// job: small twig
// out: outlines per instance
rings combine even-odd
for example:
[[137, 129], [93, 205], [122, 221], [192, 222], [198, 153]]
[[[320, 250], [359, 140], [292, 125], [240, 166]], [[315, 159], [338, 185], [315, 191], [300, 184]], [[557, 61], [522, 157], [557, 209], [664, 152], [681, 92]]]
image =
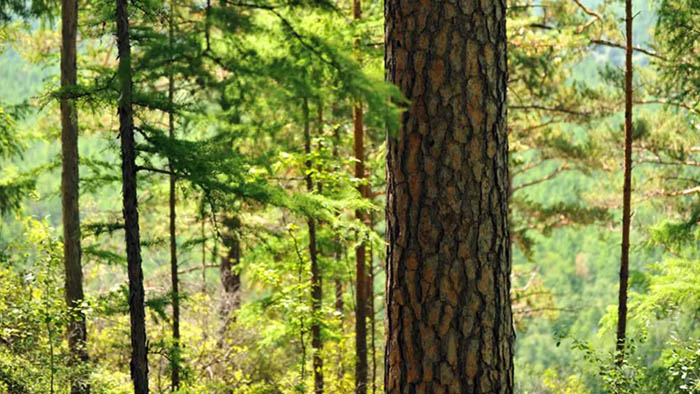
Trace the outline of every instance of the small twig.
[[593, 17], [592, 19], [577, 28], [577, 32], [580, 33], [591, 25], [597, 20], [602, 22], [602, 20], [601, 16], [597, 13], [589, 9], [583, 4], [578, 0], [573, 0], [584, 12], [585, 13]]

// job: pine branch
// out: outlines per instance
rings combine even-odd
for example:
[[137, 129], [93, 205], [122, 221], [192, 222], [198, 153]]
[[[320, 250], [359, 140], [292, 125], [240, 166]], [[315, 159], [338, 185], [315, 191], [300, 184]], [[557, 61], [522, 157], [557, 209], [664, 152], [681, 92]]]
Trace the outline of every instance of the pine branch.
[[585, 117], [589, 117], [591, 114], [591, 112], [582, 112], [574, 110], [561, 107], [549, 107], [538, 105], [512, 105], [507, 108], [517, 110], [537, 110], [555, 112], [559, 112], [577, 116]]
[[528, 182], [524, 183], [513, 188], [512, 191], [513, 193], [521, 189], [535, 185], [552, 179], [562, 172], [568, 169], [568, 166], [563, 165], [558, 168], [548, 175], [544, 177]]
[[197, 266], [181, 270], [177, 271], [179, 275], [185, 274], [204, 269], [214, 268], [218, 268], [220, 266], [217, 264], [209, 264], [211, 265]]
[[591, 19], [583, 25], [579, 26], [576, 30], [580, 33], [581, 32], [591, 25], [597, 20], [602, 22], [602, 20], [601, 16], [597, 13], [589, 9], [583, 4], [578, 0], [573, 0], [584, 12], [585, 13], [593, 17], [592, 19]]
[[[599, 39], [591, 40], [591, 44], [596, 45], [607, 46], [621, 49], [625, 49], [625, 46], [622, 44], [607, 40]], [[653, 51], [639, 47], [635, 46], [632, 49], [637, 52], [643, 53], [649, 56], [655, 57], [662, 60], [667, 60], [666, 58], [660, 55]]]
[[136, 169], [138, 171], [146, 171], [164, 174], [167, 175], [177, 176], [179, 175], [171, 171], [151, 167], [143, 166], [137, 166]]

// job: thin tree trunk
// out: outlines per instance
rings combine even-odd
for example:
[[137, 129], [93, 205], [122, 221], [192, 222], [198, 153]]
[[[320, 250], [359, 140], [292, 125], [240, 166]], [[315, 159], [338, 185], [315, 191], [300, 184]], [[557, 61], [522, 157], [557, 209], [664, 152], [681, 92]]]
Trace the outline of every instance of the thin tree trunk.
[[[335, 293], [335, 300], [334, 305], [339, 318], [341, 331], [343, 331], [344, 310], [343, 291], [343, 285], [342, 280], [339, 276], [334, 279]], [[340, 127], [335, 127], [333, 133], [333, 150], [332, 148], [333, 157], [338, 158], [339, 156], [338, 148], [340, 144]], [[340, 242], [337, 236], [334, 240], [336, 250], [334, 253], [336, 263], [340, 266], [341, 252], [338, 250]], [[331, 112], [335, 113], [335, 105]], [[342, 368], [338, 369], [342, 372]]]
[[[343, 291], [343, 287], [341, 279], [337, 278], [334, 280], [335, 290], [335, 304], [334, 302], [335, 309], [339, 317], [341, 325], [341, 329], [342, 331], [342, 326], [344, 311]], [[336, 254], [336, 260], [340, 260], [338, 254]]]
[[[81, 258], [79, 204], [79, 165], [77, 109], [73, 99], [61, 97], [60, 105], [62, 132], [61, 136], [62, 158], [62, 197], [65, 281], [65, 297], [67, 305], [71, 312], [67, 332], [68, 342], [71, 355], [69, 362], [71, 366], [78, 364], [78, 372], [71, 382], [71, 394], [86, 394], [90, 392], [85, 371], [88, 356], [86, 346], [86, 323], [81, 304], [84, 298]], [[61, 59], [61, 85], [64, 89], [74, 87], [77, 82], [77, 53], [76, 49], [78, 8], [77, 0], [62, 0], [62, 36]]]
[[[361, 242], [356, 249], [356, 294], [355, 317], [355, 349], [356, 353], [355, 368], [355, 394], [363, 394], [367, 392], [368, 371], [367, 358], [367, 330], [366, 326], [367, 306], [367, 284], [365, 243]], [[364, 158], [364, 128], [362, 103], [358, 101], [353, 108], [354, 147], [355, 165], [355, 177], [361, 181], [365, 179]], [[353, 0], [353, 20], [360, 21], [362, 14], [360, 0]], [[356, 216], [360, 221], [365, 222], [365, 213], [357, 209]], [[366, 197], [366, 191], [364, 186], [360, 185], [359, 189], [361, 196]], [[359, 39], [354, 44], [359, 48], [360, 44]]]
[[513, 351], [514, 335], [509, 295], [511, 264], [508, 217], [508, 150], [506, 124], [507, 43], [504, 2], [493, 0], [466, 0], [458, 4], [445, 0], [424, 3], [387, 0], [385, 9], [386, 43], [385, 67], [388, 80], [396, 85], [410, 102], [400, 119], [400, 128], [397, 133], [388, 135], [387, 178], [387, 302], [385, 374], [385, 393], [513, 393]]
[[[355, 390], [356, 394], [365, 394], [367, 389], [367, 377], [368, 373], [367, 356], [367, 331], [366, 324], [368, 295], [367, 294], [366, 253], [365, 242], [360, 242], [356, 249], [356, 298], [355, 313], [356, 317], [355, 322], [356, 351], [355, 374]], [[363, 115], [361, 105], [358, 105], [353, 108], [354, 128], [354, 149], [356, 162], [355, 171], [356, 178], [364, 180], [364, 157], [363, 134]], [[363, 222], [365, 221], [365, 214], [360, 210], [356, 210], [356, 217]], [[364, 198], [366, 195], [364, 186], [359, 186], [361, 194]]]
[[629, 259], [631, 212], [631, 187], [632, 165], [632, 94], [633, 68], [632, 64], [633, 46], [632, 38], [633, 31], [632, 0], [626, 0], [626, 57], [625, 88], [625, 127], [623, 205], [622, 229], [621, 260], [619, 284], [619, 295], [618, 316], [616, 349], [618, 353], [617, 363], [621, 366], [624, 361], [624, 353], [626, 337], [627, 309], [627, 296], [629, 272]]
[[[170, 213], [169, 218], [171, 270], [171, 297], [173, 312], [172, 330], [173, 342], [173, 347], [171, 357], [171, 387], [172, 391], [178, 390], [180, 385], [180, 320], [179, 287], [176, 233], [176, 180], [173, 167], [169, 162], [169, 168], [171, 173], [169, 177], [169, 207]], [[174, 140], [175, 134], [175, 129], [173, 108], [174, 100], [174, 78], [171, 58], [171, 63], [169, 67], [168, 96], [169, 104], [171, 108], [168, 114], [169, 126], [169, 137]], [[173, 24], [174, 12], [173, 7], [174, 3], [171, 0], [170, 4], [169, 27], [169, 45], [172, 50], [174, 38], [174, 22]]]
[[202, 293], [206, 294], [207, 289], [206, 278], [206, 236], [205, 227], [206, 223], [204, 207], [204, 201], [202, 201], [202, 206], [201, 227], [200, 231], [201, 231], [202, 244], [201, 253], [201, 273], [202, 289]]
[[[320, 315], [322, 296], [322, 283], [317, 259], [316, 230], [316, 224], [314, 219], [308, 217], [309, 243], [309, 251], [311, 263], [311, 287], [312, 309], [312, 323], [311, 327], [312, 335], [313, 360], [314, 374], [314, 392], [318, 394], [323, 392], [324, 383], [323, 380], [323, 361], [321, 355], [322, 345], [320, 333]], [[309, 117], [308, 99], [304, 99], [303, 105], [304, 117], [304, 133], [305, 153], [310, 156], [311, 150], [310, 122]], [[313, 181], [310, 172], [306, 174], [306, 185], [309, 192], [313, 192]], [[312, 163], [308, 159], [306, 166], [309, 171], [311, 170]]]
[[129, 37], [129, 24], [126, 0], [116, 0], [117, 41], [119, 58], [118, 73], [118, 78], [120, 85], [120, 97], [118, 107], [120, 130], [122, 162], [123, 194], [123, 211], [125, 223], [125, 230], [129, 287], [129, 301], [132, 354], [130, 365], [131, 375], [135, 394], [145, 394], [149, 393], [148, 384], [148, 370], [145, 323], [145, 298], [143, 284], [143, 275], [141, 263], [139, 224], [137, 204], [137, 192], [134, 131], [132, 101], [132, 84], [131, 53]]
[[[376, 327], [375, 304], [374, 300], [375, 296], [374, 291], [374, 270], [373, 259], [374, 255], [373, 251], [373, 247], [370, 243], [368, 269], [368, 312], [370, 324], [371, 352], [372, 369], [371, 382], [372, 394], [376, 394], [376, 373], [377, 369], [376, 360]], [[369, 219], [369, 227], [373, 229], [373, 216], [370, 212]], [[369, 186], [367, 186], [367, 187], [369, 191]]]
[[241, 279], [239, 270], [240, 266], [241, 251], [240, 242], [240, 220], [235, 215], [231, 215], [224, 218], [222, 223], [224, 227], [225, 231], [222, 235], [222, 242], [227, 251], [226, 255], [221, 258], [220, 265], [220, 272], [224, 296], [221, 312], [225, 321], [229, 321], [229, 315], [234, 311], [238, 309], [240, 305], [240, 293]]

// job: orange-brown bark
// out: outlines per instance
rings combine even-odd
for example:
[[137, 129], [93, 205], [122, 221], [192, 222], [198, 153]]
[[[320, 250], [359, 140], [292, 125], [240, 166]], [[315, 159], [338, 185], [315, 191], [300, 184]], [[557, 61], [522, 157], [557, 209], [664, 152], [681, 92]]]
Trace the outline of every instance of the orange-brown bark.
[[509, 296], [511, 263], [508, 218], [508, 149], [506, 127], [506, 92], [507, 70], [505, 18], [505, 1], [485, 0], [411, 2], [387, 0], [385, 9], [386, 29], [386, 71], [388, 80], [397, 85], [410, 102], [400, 121], [400, 131], [388, 138], [387, 179], [387, 339], [385, 363], [385, 389], [387, 393], [513, 393], [513, 352], [514, 334]]

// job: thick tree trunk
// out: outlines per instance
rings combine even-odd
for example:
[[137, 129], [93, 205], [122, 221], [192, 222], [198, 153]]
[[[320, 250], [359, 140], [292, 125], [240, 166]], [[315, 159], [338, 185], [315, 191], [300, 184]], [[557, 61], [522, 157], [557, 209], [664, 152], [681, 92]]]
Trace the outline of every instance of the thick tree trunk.
[[[178, 390], [180, 383], [180, 320], [179, 287], [176, 232], [176, 179], [174, 174], [172, 165], [168, 164], [171, 173], [169, 177], [169, 230], [170, 234], [171, 298], [173, 313], [172, 327], [173, 345], [171, 357], [171, 387], [172, 391]], [[172, 64], [170, 64], [168, 86], [168, 98], [171, 108], [168, 114], [169, 128], [169, 136], [172, 140], [175, 136], [175, 129], [173, 108], [174, 90], [174, 77], [172, 69]], [[174, 15], [173, 6], [173, 2], [170, 3], [169, 27], [169, 45], [172, 49], [174, 38], [174, 26], [173, 19]]]
[[[61, 138], [62, 156], [62, 199], [65, 279], [65, 297], [68, 308], [72, 310], [67, 329], [68, 342], [71, 355], [70, 364], [86, 363], [88, 359], [86, 344], [86, 322], [81, 307], [84, 298], [81, 259], [79, 206], [79, 165], [77, 109], [73, 99], [63, 97], [60, 101], [61, 122], [62, 130]], [[63, 89], [75, 86], [77, 82], [77, 54], [76, 50], [78, 9], [77, 0], [62, 0], [62, 7], [61, 85]], [[90, 392], [86, 374], [82, 372], [86, 366], [80, 365], [76, 376], [71, 382], [71, 394], [85, 394]]]
[[135, 394], [148, 394], [148, 371], [145, 320], [145, 301], [141, 261], [136, 175], [134, 129], [132, 103], [132, 82], [131, 55], [129, 36], [129, 24], [126, 0], [116, 0], [117, 41], [119, 58], [118, 75], [120, 86], [120, 97], [118, 107], [120, 130], [122, 162], [123, 194], [123, 211], [125, 223], [125, 228], [129, 289], [129, 301], [132, 354], [130, 365], [131, 374]]
[[[316, 238], [316, 224], [314, 219], [308, 217], [309, 245], [309, 252], [311, 264], [311, 288], [312, 310], [312, 323], [311, 327], [312, 335], [313, 362], [314, 374], [314, 393], [318, 394], [323, 393], [324, 388], [323, 373], [323, 360], [321, 356], [322, 346], [320, 331], [320, 319], [322, 295], [322, 284], [320, 272], [318, 264], [318, 258]], [[311, 143], [308, 101], [305, 99], [303, 104], [304, 118], [304, 134], [305, 152], [308, 156], [311, 152]], [[313, 192], [313, 182], [310, 172], [306, 177], [307, 191]], [[306, 165], [307, 169], [311, 170], [312, 163], [307, 160]]]
[[396, 84], [410, 101], [410, 105], [402, 115], [398, 135], [388, 137], [387, 180], [387, 329], [385, 388], [388, 393], [513, 393], [513, 352], [514, 334], [509, 296], [511, 263], [508, 220], [508, 149], [506, 127], [506, 87], [507, 75], [505, 2], [494, 0], [467, 0], [458, 4], [443, 0], [424, 3], [387, 0], [385, 9], [386, 29], [386, 67], [388, 80]]
[[631, 188], [632, 166], [632, 97], [633, 89], [632, 85], [633, 75], [632, 57], [633, 53], [633, 44], [632, 39], [633, 29], [632, 0], [626, 0], [626, 61], [625, 84], [625, 131], [624, 154], [624, 174], [622, 228], [621, 261], [619, 283], [619, 295], [618, 316], [616, 349], [618, 353], [617, 364], [622, 365], [624, 358], [624, 352], [626, 337], [627, 309], [627, 296], [629, 272], [629, 259], [631, 212]]

